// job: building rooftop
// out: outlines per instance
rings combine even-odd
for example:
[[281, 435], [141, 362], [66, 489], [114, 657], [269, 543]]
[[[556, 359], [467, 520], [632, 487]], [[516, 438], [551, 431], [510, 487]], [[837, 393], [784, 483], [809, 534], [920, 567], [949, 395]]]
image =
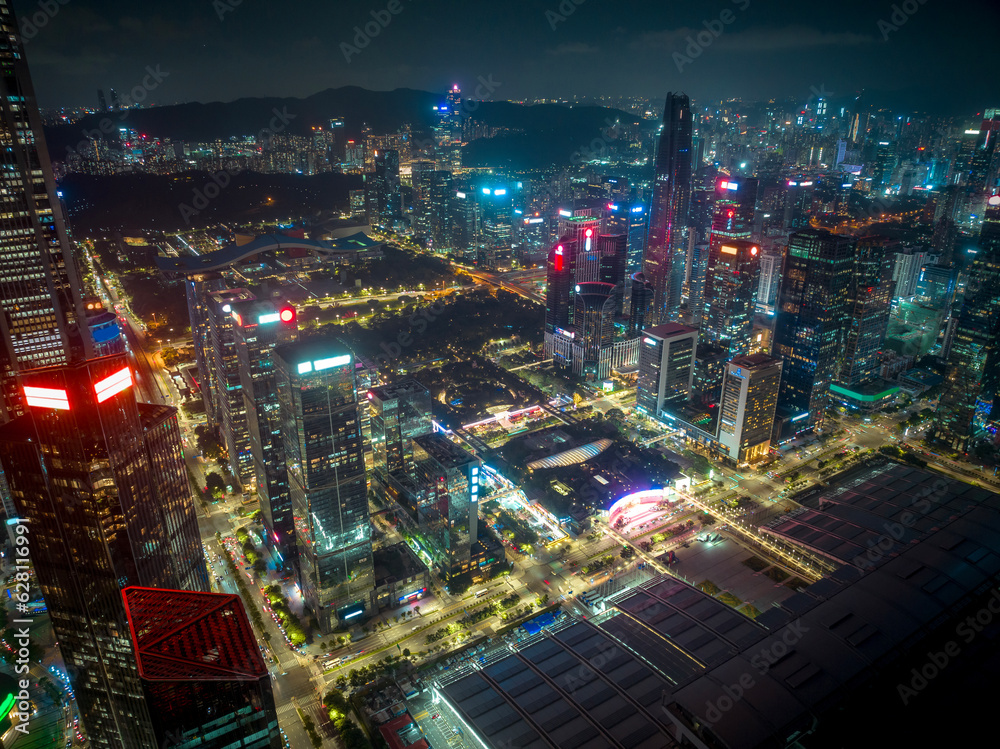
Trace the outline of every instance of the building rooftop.
[[644, 329], [643, 335], [652, 336], [663, 339], [675, 337], [692, 333], [697, 333], [699, 329], [677, 323], [670, 322], [660, 325]]
[[373, 564], [375, 579], [375, 586], [379, 587], [394, 581], [401, 580], [421, 574], [426, 568], [404, 542], [373, 550]]
[[781, 361], [780, 359], [766, 354], [759, 353], [735, 357], [730, 362], [739, 367], [744, 367], [750, 369], [767, 366], [771, 366]]
[[413, 438], [414, 443], [420, 446], [425, 452], [445, 469], [460, 467], [472, 463], [478, 463], [478, 459], [470, 453], [448, 439], [442, 433], [434, 433]]
[[382, 402], [405, 396], [419, 395], [427, 392], [427, 388], [414, 378], [410, 378], [397, 382], [372, 388], [370, 391], [378, 400]]
[[[334, 358], [338, 363], [329, 366], [336, 366], [353, 362], [353, 355], [351, 351], [339, 338], [329, 337], [322, 337], [305, 340], [280, 346], [275, 349], [276, 356], [289, 364], [298, 365], [307, 363], [324, 362]], [[344, 356], [349, 358], [343, 361]]]
[[238, 681], [257, 680], [266, 675], [267, 670], [239, 595], [207, 593], [138, 587], [123, 588], [122, 593], [140, 674], [145, 679], [153, 681]]

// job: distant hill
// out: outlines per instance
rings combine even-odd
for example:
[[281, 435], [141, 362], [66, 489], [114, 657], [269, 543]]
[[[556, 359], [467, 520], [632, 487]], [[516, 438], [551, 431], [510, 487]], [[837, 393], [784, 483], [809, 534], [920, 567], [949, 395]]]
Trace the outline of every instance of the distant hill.
[[[189, 142], [206, 141], [251, 135], [276, 125], [289, 134], [307, 135], [313, 126], [326, 126], [332, 118], [344, 118], [347, 138], [359, 138], [365, 122], [377, 133], [393, 132], [408, 122], [417, 133], [427, 133], [434, 120], [433, 106], [443, 103], [443, 95], [409, 89], [375, 91], [351, 86], [326, 90], [305, 98], [245, 98], [231, 102], [191, 103], [92, 115], [73, 124], [46, 128], [46, 137], [52, 158], [60, 161], [68, 148], [77, 148], [88, 132], [100, 131], [103, 120], [110, 120], [104, 127], [105, 132], [127, 126], [149, 136]], [[639, 122], [636, 116], [617, 110], [593, 106], [571, 107], [556, 105], [525, 106], [503, 101], [470, 101], [466, 115], [491, 126], [525, 131], [529, 134], [546, 132], [574, 143], [582, 143], [596, 137], [608, 118], [629, 122]], [[574, 149], [566, 150], [566, 159]]]

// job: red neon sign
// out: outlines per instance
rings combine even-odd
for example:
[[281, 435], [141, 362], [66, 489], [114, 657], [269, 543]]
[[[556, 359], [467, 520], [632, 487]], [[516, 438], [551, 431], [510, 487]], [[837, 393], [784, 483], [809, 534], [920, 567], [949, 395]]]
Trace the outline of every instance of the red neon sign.
[[561, 245], [556, 248], [555, 252], [554, 265], [554, 270], [557, 272], [561, 272], [563, 269], [564, 258], [563, 257], [563, 248]]
[[280, 318], [282, 322], [289, 323], [295, 320], [296, 313], [294, 309], [290, 307], [285, 307], [280, 312]]
[[94, 384], [97, 402], [100, 403], [110, 398], [116, 394], [132, 386], [133, 381], [130, 369], [127, 366], [108, 377]]

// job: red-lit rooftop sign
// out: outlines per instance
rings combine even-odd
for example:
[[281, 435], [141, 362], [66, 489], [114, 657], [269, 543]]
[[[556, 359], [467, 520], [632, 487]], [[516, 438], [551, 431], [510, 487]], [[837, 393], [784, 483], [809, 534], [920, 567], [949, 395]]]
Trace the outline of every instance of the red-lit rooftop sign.
[[95, 383], [94, 388], [98, 404], [102, 402], [133, 385], [133, 381], [130, 369], [126, 366], [108, 377]]
[[69, 406], [67, 392], [62, 389], [33, 387], [29, 386], [24, 386], [24, 392], [27, 405], [33, 407], [63, 410], [69, 410]]

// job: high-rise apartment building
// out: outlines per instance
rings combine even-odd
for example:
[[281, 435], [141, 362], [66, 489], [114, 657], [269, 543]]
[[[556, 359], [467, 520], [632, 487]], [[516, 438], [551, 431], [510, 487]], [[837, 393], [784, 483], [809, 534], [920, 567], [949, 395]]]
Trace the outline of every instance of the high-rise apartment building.
[[727, 364], [723, 383], [719, 417], [718, 440], [724, 449], [728, 458], [741, 465], [759, 462], [768, 455], [781, 378], [782, 360], [763, 354], [737, 356]]
[[91, 746], [112, 749], [145, 749], [158, 746], [133, 652], [121, 589], [133, 585], [207, 592], [208, 579], [183, 453], [175, 408], [135, 403], [132, 373], [122, 355], [24, 372], [22, 381], [27, 413], [0, 427], [0, 462], [18, 515], [30, 520], [31, 558]]
[[278, 398], [278, 379], [274, 352], [276, 347], [293, 342], [297, 335], [296, 310], [291, 305], [268, 300], [255, 300], [232, 303], [231, 311], [238, 372], [252, 468], [251, 487], [258, 497], [267, 545], [276, 549], [282, 564], [288, 567], [294, 565], [297, 551], [286, 467]]
[[157, 742], [148, 746], [178, 749], [281, 749], [282, 745], [270, 676], [239, 595], [196, 592], [131, 586], [121, 591], [143, 695]]
[[692, 171], [692, 118], [689, 99], [686, 95], [667, 93], [665, 108], [655, 164], [655, 181], [649, 213], [649, 232], [642, 272], [655, 288], [650, 322], [658, 324], [676, 320], [680, 311], [682, 287], [685, 276], [684, 264], [688, 251], [688, 218]]
[[667, 323], [644, 330], [640, 344], [636, 410], [653, 418], [659, 418], [665, 403], [673, 401], [688, 401], [692, 391], [698, 334], [698, 329], [676, 323]]
[[0, 83], [0, 136], [5, 144], [3, 186], [0, 192], [0, 423], [21, 414], [24, 407], [16, 376], [18, 372], [67, 362], [75, 348], [88, 357], [93, 353], [87, 330], [74, 330], [84, 320], [80, 285], [45, 142], [40, 114], [12, 6], [6, 3], [0, 6], [0, 24], [6, 31], [0, 44], [0, 55], [5, 67]]
[[299, 584], [306, 604], [316, 618], [323, 634], [370, 613], [370, 595], [374, 587], [371, 537], [364, 456], [353, 355], [337, 340], [317, 339], [278, 347], [275, 351], [278, 369], [278, 390], [284, 448], [298, 553]]

